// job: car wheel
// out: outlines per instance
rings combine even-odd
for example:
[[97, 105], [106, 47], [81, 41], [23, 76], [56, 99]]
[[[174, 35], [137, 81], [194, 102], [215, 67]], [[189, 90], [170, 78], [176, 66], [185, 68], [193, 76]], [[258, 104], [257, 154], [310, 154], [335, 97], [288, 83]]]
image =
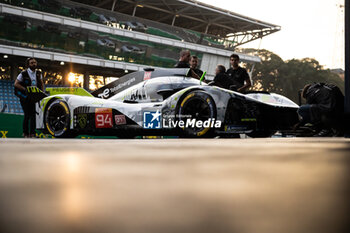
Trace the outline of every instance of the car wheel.
[[208, 128], [204, 125], [201, 126], [203, 127], [199, 127], [191, 125], [186, 127], [186, 123], [194, 119], [197, 121], [203, 121], [201, 122], [209, 121], [215, 123], [216, 115], [216, 106], [214, 101], [210, 95], [203, 91], [198, 90], [186, 94], [179, 102], [177, 108], [176, 114], [177, 116], [177, 120], [181, 121], [181, 120], [185, 122], [185, 126], [179, 129], [181, 137], [211, 137], [215, 136], [214, 133], [214, 129], [210, 123]]
[[70, 115], [68, 106], [66, 102], [62, 100], [55, 100], [50, 104], [45, 113], [45, 124], [46, 128], [49, 132], [49, 133], [55, 137], [71, 137], [73, 136], [71, 132], [70, 131]]

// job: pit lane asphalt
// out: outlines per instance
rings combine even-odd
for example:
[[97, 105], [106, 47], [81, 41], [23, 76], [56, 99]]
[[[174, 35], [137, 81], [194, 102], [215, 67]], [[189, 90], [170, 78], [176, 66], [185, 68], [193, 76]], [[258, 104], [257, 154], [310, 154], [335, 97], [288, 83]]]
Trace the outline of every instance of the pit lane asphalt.
[[125, 233], [204, 232], [271, 233], [275, 232], [292, 233], [326, 233], [348, 232], [350, 189], [350, 139], [293, 138], [264, 139], [160, 139], [138, 140], [102, 140], [76, 139], [72, 140], [48, 139], [0, 139], [0, 232], [51, 232], [112, 232]]

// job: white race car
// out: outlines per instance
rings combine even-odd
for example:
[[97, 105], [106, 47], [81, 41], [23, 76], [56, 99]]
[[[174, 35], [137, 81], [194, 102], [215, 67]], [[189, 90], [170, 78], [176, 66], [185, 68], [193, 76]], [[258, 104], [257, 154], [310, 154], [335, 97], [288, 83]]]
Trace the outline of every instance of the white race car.
[[129, 138], [145, 135], [171, 135], [185, 137], [212, 137], [218, 135], [234, 135], [245, 133], [253, 137], [267, 137], [278, 131], [288, 130], [298, 121], [297, 110], [299, 106], [287, 98], [277, 94], [262, 92], [256, 92], [244, 94], [209, 85], [187, 76], [189, 69], [162, 69], [156, 70], [148, 69], [148, 70], [131, 73], [99, 89], [91, 94], [83, 89], [79, 88], [46, 88], [50, 95], [37, 103], [37, 129], [48, 132], [55, 137], [73, 137], [80, 134], [95, 135], [112, 135], [122, 138]]

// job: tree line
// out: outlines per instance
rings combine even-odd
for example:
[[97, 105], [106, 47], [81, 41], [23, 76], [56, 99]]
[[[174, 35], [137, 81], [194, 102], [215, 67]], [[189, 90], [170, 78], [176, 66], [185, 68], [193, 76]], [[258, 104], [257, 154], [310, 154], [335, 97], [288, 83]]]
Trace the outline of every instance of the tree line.
[[344, 82], [338, 75], [333, 73], [328, 69], [324, 69], [317, 60], [311, 58], [293, 59], [285, 61], [275, 53], [267, 50], [245, 49], [241, 49], [240, 51], [245, 53], [257, 55], [261, 58], [262, 62], [255, 65], [252, 75], [253, 85], [253, 90], [274, 92], [285, 96], [298, 103], [298, 91], [303, 88], [306, 84], [316, 82], [331, 83], [337, 85], [344, 93]]

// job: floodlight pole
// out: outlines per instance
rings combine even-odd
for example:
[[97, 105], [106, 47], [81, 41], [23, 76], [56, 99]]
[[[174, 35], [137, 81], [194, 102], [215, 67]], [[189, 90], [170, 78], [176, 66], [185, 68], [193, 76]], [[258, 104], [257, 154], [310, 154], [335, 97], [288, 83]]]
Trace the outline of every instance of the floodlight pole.
[[114, 0], [112, 6], [111, 11], [113, 12], [114, 11], [117, 0]]
[[350, 0], [345, 0], [345, 52], [345, 107], [344, 105], [346, 128], [345, 137], [350, 137], [350, 85]]

